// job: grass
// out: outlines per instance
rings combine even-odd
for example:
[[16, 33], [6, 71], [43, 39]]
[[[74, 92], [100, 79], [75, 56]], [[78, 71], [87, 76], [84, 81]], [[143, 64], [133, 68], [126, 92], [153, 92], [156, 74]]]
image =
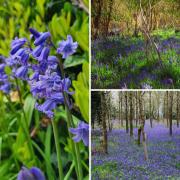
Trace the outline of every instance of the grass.
[[153, 32], [153, 36], [156, 42], [159, 46], [159, 49], [161, 53], [162, 63], [160, 63], [157, 55], [154, 49], [149, 48], [148, 57], [144, 49], [145, 44], [144, 43], [142, 37], [137, 38], [131, 37], [126, 38], [116, 37], [109, 37], [105, 40], [95, 40], [92, 44], [92, 88], [118, 88], [128, 88], [139, 89], [143, 88], [143, 85], [146, 84], [155, 89], [163, 88], [167, 88], [171, 89], [180, 87], [179, 77], [180, 73], [179, 67], [180, 65], [179, 52], [179, 48], [180, 34], [175, 34], [174, 30], [164, 31], [161, 30]]

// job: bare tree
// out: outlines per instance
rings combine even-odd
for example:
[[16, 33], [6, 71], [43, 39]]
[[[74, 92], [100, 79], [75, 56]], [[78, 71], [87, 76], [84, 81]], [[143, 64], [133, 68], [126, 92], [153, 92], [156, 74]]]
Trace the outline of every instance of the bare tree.
[[169, 109], [169, 101], [168, 103], [169, 99], [168, 95], [169, 97], [169, 92], [167, 90], [166, 95], [166, 101], [167, 99], [166, 104], [166, 111], [167, 109], [166, 113], [167, 127], [169, 127], [169, 111], [168, 113]]
[[179, 97], [180, 92], [178, 90], [177, 92], [177, 102], [176, 100], [177, 106], [177, 111], [176, 112], [177, 116], [176, 120], [177, 118], [177, 127], [179, 127], [179, 123], [180, 115], [179, 109], [180, 110], [179, 104], [180, 96]]
[[173, 92], [171, 92], [173, 91], [169, 92], [169, 98], [170, 102], [169, 107], [169, 133], [172, 137], [172, 117], [173, 103]]
[[130, 132], [129, 131], [128, 117], [128, 93], [126, 90], [125, 95], [125, 109], [126, 123], [126, 133]]
[[151, 91], [149, 91], [149, 114], [151, 129], [152, 127], [152, 114], [151, 101]]
[[148, 160], [147, 144], [146, 141], [147, 137], [146, 139], [146, 134], [144, 130], [145, 122], [145, 120], [143, 108], [143, 98], [144, 92], [140, 92], [140, 91], [138, 92], [139, 104], [140, 120], [140, 127], [138, 129], [138, 143], [140, 146], [141, 133], [142, 135], [142, 142], [144, 149], [144, 154], [145, 160]]
[[129, 96], [130, 108], [130, 136], [133, 136], [133, 92], [129, 92]]
[[106, 124], [107, 112], [107, 108], [105, 96], [106, 94], [105, 92], [101, 92], [101, 118], [102, 122], [103, 138], [103, 149], [104, 153], [108, 153], [107, 144], [107, 128]]

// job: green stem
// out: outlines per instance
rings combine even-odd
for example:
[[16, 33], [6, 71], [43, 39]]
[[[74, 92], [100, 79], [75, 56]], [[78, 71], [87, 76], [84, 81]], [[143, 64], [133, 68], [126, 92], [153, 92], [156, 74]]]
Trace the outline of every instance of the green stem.
[[22, 107], [23, 117], [24, 115], [24, 119], [23, 121], [21, 117], [20, 124], [26, 136], [28, 143], [27, 143], [29, 147], [30, 152], [32, 157], [36, 157], [34, 156], [34, 152], [31, 140], [29, 133], [29, 128], [26, 115], [24, 109], [23, 104], [22, 97], [19, 87], [18, 79], [16, 77], [15, 80], [18, 91], [19, 99], [20, 99], [20, 103]]
[[[82, 170], [81, 159], [79, 150], [78, 145], [77, 143], [74, 143], [73, 139], [72, 141], [72, 137], [71, 133], [69, 133], [72, 143], [73, 150], [75, 153], [75, 162], [78, 168], [78, 172], [79, 180], [82, 180], [83, 178], [83, 174]], [[74, 125], [71, 112], [68, 105], [68, 97], [66, 93], [64, 91], [63, 96], [64, 94], [64, 98], [66, 109], [67, 118], [68, 124], [68, 129], [72, 127], [74, 127]]]
[[61, 151], [59, 142], [58, 131], [57, 124], [54, 119], [53, 121], [52, 119], [52, 124], [53, 128], [54, 136], [56, 148], [57, 157], [58, 163], [58, 168], [59, 176], [59, 180], [63, 180], [64, 179], [63, 170], [61, 158]]
[[[80, 153], [79, 151], [78, 144], [74, 143], [73, 139], [72, 141], [72, 136], [70, 132], [68, 131], [69, 132], [69, 136], [71, 140], [71, 144], [73, 149], [73, 156], [75, 163], [75, 167], [77, 175], [79, 180], [82, 180], [83, 178], [82, 166], [81, 161]], [[68, 94], [65, 92], [63, 92], [64, 100], [66, 109], [67, 119], [68, 129], [72, 127], [74, 128], [75, 127], [73, 121], [71, 112], [69, 108], [68, 102], [70, 102], [69, 99]], [[58, 56], [59, 60], [59, 65], [61, 72], [62, 78], [65, 78], [64, 68], [63, 67], [62, 59], [59, 54]]]
[[68, 117], [69, 115], [68, 110], [69, 109], [65, 108], [66, 109], [67, 119], [68, 131], [70, 139], [70, 141], [72, 149], [72, 153], [75, 164], [75, 168], [77, 176], [77, 179], [79, 179], [79, 172], [78, 168], [79, 170], [78, 165], [77, 158], [76, 154], [75, 147], [74, 143], [72, 139], [72, 135], [69, 131], [69, 128], [73, 126], [70, 125], [70, 122]]

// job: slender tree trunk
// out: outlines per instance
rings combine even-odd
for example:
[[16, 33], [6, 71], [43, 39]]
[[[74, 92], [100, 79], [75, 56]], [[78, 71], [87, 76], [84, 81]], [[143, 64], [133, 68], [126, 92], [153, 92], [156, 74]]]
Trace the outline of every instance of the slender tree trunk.
[[179, 105], [179, 99], [180, 101], [179, 94], [180, 92], [178, 90], [177, 92], [177, 113], [176, 111], [177, 117], [177, 127], [179, 127], [179, 123], [180, 115], [179, 108], [180, 110]]
[[138, 104], [138, 93], [136, 91], [136, 128], [137, 126], [139, 117]]
[[121, 123], [121, 96], [120, 98], [121, 94], [120, 93], [122, 92], [119, 92], [119, 114], [118, 112], [119, 116], [119, 127]]
[[101, 113], [102, 117], [102, 121], [103, 135], [103, 149], [104, 153], [108, 153], [107, 144], [107, 128], [106, 124], [107, 112], [106, 114], [107, 109], [105, 96], [105, 92], [101, 92], [101, 111], [102, 111]]
[[147, 138], [146, 133], [144, 131], [145, 120], [144, 115], [143, 107], [142, 98], [143, 94], [142, 96], [142, 92], [138, 92], [139, 96], [139, 102], [140, 118], [140, 126], [138, 130], [138, 143], [140, 146], [140, 141], [141, 135], [142, 133], [142, 142], [144, 150], [144, 156], [145, 160], [148, 160], [147, 144], [146, 142]]
[[125, 110], [126, 124], [126, 133], [130, 132], [129, 131], [128, 118], [128, 92], [125, 92]]
[[149, 91], [149, 107], [150, 109], [149, 110], [150, 114], [149, 112], [150, 116], [150, 125], [152, 129], [152, 115], [151, 111], [152, 113], [151, 108], [151, 91]]
[[167, 90], [166, 95], [167, 102], [166, 111], [167, 109], [166, 113], [167, 127], [169, 127], [169, 111], [168, 113], [169, 109], [169, 99], [168, 95], [169, 97], [169, 92]]
[[169, 92], [169, 98], [170, 102], [169, 109], [169, 133], [171, 137], [172, 135], [172, 116], [173, 102], [173, 92], [171, 92], [173, 91]]
[[130, 136], [133, 136], [133, 92], [130, 92], [129, 95], [130, 109]]
[[121, 127], [123, 127], [123, 113], [122, 108], [123, 98], [123, 94], [121, 92], [121, 112], [120, 116], [121, 120]]

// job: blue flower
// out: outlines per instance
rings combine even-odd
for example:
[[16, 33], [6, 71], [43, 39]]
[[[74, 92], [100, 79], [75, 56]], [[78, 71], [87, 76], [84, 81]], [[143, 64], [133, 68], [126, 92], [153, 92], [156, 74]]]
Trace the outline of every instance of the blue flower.
[[76, 136], [73, 137], [73, 140], [76, 142], [78, 142], [82, 140], [85, 145], [88, 146], [89, 144], [89, 125], [81, 121], [80, 121], [77, 128], [70, 128], [69, 131]]
[[33, 167], [29, 169], [25, 168], [27, 167], [22, 167], [22, 168], [18, 174], [17, 180], [45, 180], [45, 177], [43, 173], [40, 169], [36, 167]]
[[[6, 83], [5, 80], [3, 85], [0, 85], [0, 91], [2, 91], [7, 94], [9, 94], [11, 86], [11, 84], [7, 81]], [[1, 83], [0, 82], [0, 84], [1, 84]]]
[[148, 84], [144, 83], [140, 86], [142, 86], [142, 89], [153, 89], [151, 88], [153, 87]]
[[50, 118], [53, 118], [54, 112], [53, 114], [53, 110], [57, 107], [58, 104], [62, 104], [64, 102], [64, 98], [62, 93], [53, 93], [55, 94], [51, 94], [51, 96], [46, 99], [44, 103], [40, 105], [37, 103], [36, 102], [35, 108], [44, 113]]
[[48, 58], [50, 50], [50, 48], [52, 45], [52, 43], [50, 39], [51, 35], [50, 32], [45, 32], [41, 33], [32, 28], [29, 29], [35, 39], [34, 44], [36, 46], [37, 46], [32, 52], [32, 56], [39, 61], [46, 61]]
[[50, 49], [51, 48], [45, 47], [44, 47], [41, 52], [40, 56], [37, 58], [39, 62], [40, 61], [46, 61], [49, 55]]
[[11, 49], [10, 54], [13, 55], [20, 49], [24, 46], [23, 45], [27, 42], [27, 39], [25, 38], [20, 38], [20, 39], [16, 37], [11, 43]]
[[35, 39], [34, 44], [36, 46], [43, 44], [50, 36], [51, 38], [51, 36], [50, 32], [43, 32], [45, 33], [41, 33], [41, 35], [37, 38]]
[[77, 42], [73, 42], [72, 36], [70, 34], [69, 36], [68, 34], [67, 39], [68, 40], [60, 42], [59, 44], [59, 48], [57, 49], [57, 53], [60, 54], [64, 55], [61, 57], [65, 59], [67, 58], [67, 57], [75, 53], [78, 46], [78, 43]]
[[28, 67], [26, 66], [20, 66], [20, 67], [14, 70], [14, 75], [18, 78], [25, 80], [27, 80], [28, 76], [27, 77], [28, 71]]
[[5, 69], [6, 65], [3, 63], [1, 64], [0, 65], [0, 91], [1, 91], [7, 94], [10, 92], [11, 85], [8, 79], [8, 75], [5, 73]]
[[41, 34], [41, 33], [36, 30], [33, 28], [29, 28], [29, 30], [33, 36], [35, 38], [39, 38]]

